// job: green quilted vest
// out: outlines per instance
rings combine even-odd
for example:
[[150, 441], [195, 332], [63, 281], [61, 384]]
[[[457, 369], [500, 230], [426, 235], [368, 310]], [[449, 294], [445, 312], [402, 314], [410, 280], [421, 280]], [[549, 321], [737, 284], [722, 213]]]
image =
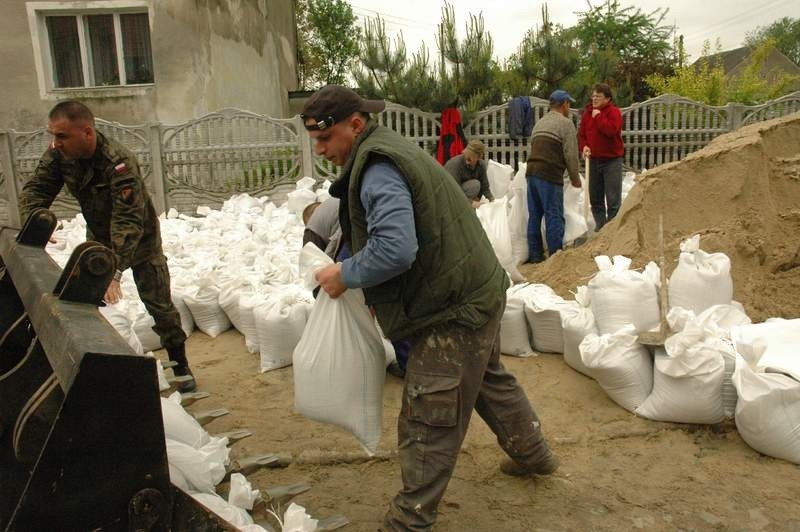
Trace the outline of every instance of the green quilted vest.
[[368, 236], [365, 210], [360, 200], [360, 189], [365, 165], [371, 156], [381, 156], [391, 159], [405, 177], [411, 191], [419, 250], [410, 270], [374, 287], [365, 289], [366, 303], [374, 308], [380, 325], [387, 337], [398, 340], [411, 337], [422, 328], [451, 321], [473, 328], [479, 328], [503, 308], [508, 280], [474, 211], [461, 189], [439, 163], [396, 132], [371, 122], [357, 140], [340, 176], [340, 186], [348, 183], [346, 204], [348, 209], [352, 252], [356, 253], [366, 245]]

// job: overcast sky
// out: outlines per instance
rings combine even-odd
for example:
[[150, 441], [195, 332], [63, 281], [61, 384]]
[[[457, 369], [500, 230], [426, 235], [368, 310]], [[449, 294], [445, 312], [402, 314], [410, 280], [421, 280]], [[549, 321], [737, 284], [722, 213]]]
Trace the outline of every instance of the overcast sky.
[[[784, 16], [800, 18], [800, 0], [758, 0], [746, 2], [738, 0], [643, 0], [636, 2], [621, 0], [622, 6], [633, 5], [648, 13], [660, 7], [670, 7], [664, 23], [677, 26], [677, 34], [683, 34], [686, 49], [693, 60], [699, 57], [705, 39], [713, 42], [719, 37], [723, 50], [736, 48], [742, 45], [747, 32], [759, 26], [764, 26]], [[495, 56], [500, 61], [515, 52], [526, 31], [540, 24], [542, 5], [546, 2], [518, 0], [452, 0], [459, 35], [463, 37], [470, 13], [477, 14], [482, 13], [486, 28], [493, 37]], [[444, 0], [348, 0], [359, 19], [380, 15], [386, 22], [387, 31], [391, 35], [402, 32], [409, 56], [424, 41], [434, 57], [437, 50], [435, 40], [436, 27], [440, 19]], [[566, 26], [577, 23], [577, 13], [587, 9], [586, 0], [554, 0], [547, 3], [551, 21]], [[592, 5], [599, 5], [602, 0], [594, 0]]]

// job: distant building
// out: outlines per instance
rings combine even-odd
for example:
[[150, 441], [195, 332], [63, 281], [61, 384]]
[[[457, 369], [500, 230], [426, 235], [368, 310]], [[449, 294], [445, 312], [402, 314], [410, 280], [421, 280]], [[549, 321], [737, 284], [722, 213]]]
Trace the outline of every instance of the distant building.
[[[746, 46], [740, 48], [724, 51], [698, 60], [692, 65], [698, 69], [702, 61], [708, 61], [709, 65], [713, 67], [720, 65], [727, 76], [736, 77], [743, 73], [755, 49], [751, 47]], [[761, 75], [771, 82], [775, 82], [782, 75], [797, 76], [797, 80], [787, 88], [787, 92], [800, 90], [800, 67], [778, 50], [773, 48], [767, 57], [761, 71]]]
[[296, 55], [297, 45], [294, 0], [120, 0], [44, 1], [3, 0], [3, 15], [0, 19], [0, 47], [3, 51], [3, 71], [0, 81], [3, 104], [0, 108], [0, 128], [23, 130], [41, 127], [46, 121], [46, 112], [60, 99], [78, 99], [88, 104], [98, 117], [127, 124], [151, 122], [174, 123], [184, 121], [230, 106], [276, 117], [289, 116], [288, 91], [297, 88]]

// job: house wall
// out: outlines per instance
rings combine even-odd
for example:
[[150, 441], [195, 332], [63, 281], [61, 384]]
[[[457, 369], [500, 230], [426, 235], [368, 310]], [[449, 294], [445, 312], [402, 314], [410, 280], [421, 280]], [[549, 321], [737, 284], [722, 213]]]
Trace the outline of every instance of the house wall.
[[34, 51], [25, 0], [3, 0], [4, 17], [0, 17], [0, 48], [3, 52], [3, 72], [0, 78], [0, 94], [5, 95], [0, 110], [0, 129], [28, 130], [41, 127], [46, 120], [46, 114], [58, 99], [75, 98], [86, 102], [98, 117], [127, 124], [152, 122], [177, 123], [228, 107], [240, 108], [275, 117], [289, 116], [288, 91], [296, 88], [296, 35], [292, 0], [149, 0], [152, 48], [155, 84], [121, 95], [114, 89], [61, 90], [56, 94], [41, 94], [34, 58]]

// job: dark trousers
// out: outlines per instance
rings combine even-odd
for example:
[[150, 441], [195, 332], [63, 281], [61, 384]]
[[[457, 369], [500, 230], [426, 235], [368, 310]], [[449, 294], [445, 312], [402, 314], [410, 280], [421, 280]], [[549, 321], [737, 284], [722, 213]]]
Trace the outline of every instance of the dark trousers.
[[621, 204], [623, 158], [618, 158], [601, 160], [595, 159], [590, 159], [590, 180], [589, 189], [591, 208], [595, 223], [595, 230], [599, 231], [605, 224], [616, 216]]
[[505, 370], [499, 359], [499, 319], [502, 309], [496, 317], [478, 330], [451, 323], [430, 327], [412, 339], [412, 350], [408, 362], [401, 410], [398, 422], [398, 445], [403, 487], [391, 503], [382, 528], [392, 531], [428, 531], [437, 518], [437, 508], [452, 474], [474, 408], [496, 435], [500, 445], [507, 454], [523, 465], [534, 465], [549, 451], [541, 433], [538, 419], [521, 387], [513, 376]]
[[[181, 326], [180, 316], [171, 299], [170, 277], [165, 256], [162, 254], [132, 266], [132, 271], [137, 290], [146, 309], [156, 322], [152, 330], [159, 336], [163, 347], [168, 349], [178, 347], [185, 342], [186, 336]], [[181, 363], [186, 361], [175, 361]]]
[[529, 217], [527, 233], [529, 249], [528, 262], [539, 262], [544, 260], [544, 249], [541, 234], [541, 227], [542, 217], [545, 221], [545, 230], [548, 252], [551, 256], [563, 247], [563, 241], [565, 226], [563, 206], [563, 184], [557, 184], [540, 178], [536, 176], [526, 176], [528, 187], [528, 203]]

